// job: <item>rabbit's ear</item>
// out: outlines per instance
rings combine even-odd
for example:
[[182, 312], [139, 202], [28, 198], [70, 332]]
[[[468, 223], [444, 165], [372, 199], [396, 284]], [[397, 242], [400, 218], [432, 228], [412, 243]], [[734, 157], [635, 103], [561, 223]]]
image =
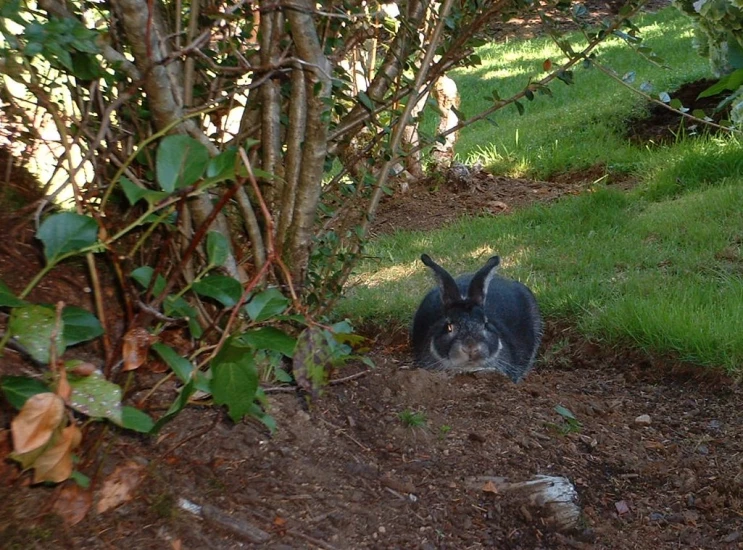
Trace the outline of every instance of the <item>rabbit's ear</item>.
[[439, 283], [443, 303], [444, 307], [448, 307], [453, 304], [462, 301], [462, 297], [458, 287], [453, 277], [443, 268], [432, 260], [427, 254], [423, 254], [420, 259], [426, 266], [432, 269]]
[[477, 271], [469, 285], [468, 292], [468, 298], [480, 306], [484, 305], [485, 299], [490, 282], [500, 261], [499, 256], [493, 256], [488, 261], [481, 269]]

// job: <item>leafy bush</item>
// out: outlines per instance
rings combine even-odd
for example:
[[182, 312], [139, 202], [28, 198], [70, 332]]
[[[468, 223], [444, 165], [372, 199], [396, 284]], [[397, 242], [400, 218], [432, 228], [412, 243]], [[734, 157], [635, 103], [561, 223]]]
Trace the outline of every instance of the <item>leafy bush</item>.
[[734, 0], [675, 0], [674, 3], [681, 11], [695, 20], [695, 44], [700, 54], [709, 58], [711, 70], [721, 81], [705, 93], [710, 94], [731, 91], [730, 95], [720, 106], [731, 105], [731, 121], [739, 127], [743, 122], [743, 4]]

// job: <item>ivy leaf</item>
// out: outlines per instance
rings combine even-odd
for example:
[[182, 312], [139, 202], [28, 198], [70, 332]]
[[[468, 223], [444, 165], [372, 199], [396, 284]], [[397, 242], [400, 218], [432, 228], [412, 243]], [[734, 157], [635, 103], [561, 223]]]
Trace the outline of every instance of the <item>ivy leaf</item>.
[[100, 372], [94, 372], [88, 376], [78, 377], [68, 373], [68, 378], [72, 391], [68, 404], [75, 410], [93, 418], [105, 418], [121, 425], [122, 413], [121, 401], [122, 397], [122, 390], [120, 386], [107, 380]]
[[207, 243], [206, 245], [209, 264], [213, 266], [223, 266], [228, 256], [229, 250], [229, 243], [223, 234], [215, 231], [211, 231], [207, 233]]
[[149, 203], [151, 204], [168, 196], [168, 193], [142, 188], [133, 183], [133, 182], [124, 176], [122, 176], [119, 183], [130, 204], [133, 205], [143, 198]]
[[233, 339], [228, 341], [212, 362], [211, 367], [213, 374], [210, 386], [215, 403], [227, 406], [229, 415], [235, 423], [250, 412], [258, 387], [258, 376], [253, 355], [248, 348], [237, 345]]
[[163, 138], [158, 147], [156, 157], [156, 170], [157, 180], [162, 190], [169, 193], [188, 186], [199, 180], [204, 173], [209, 163], [209, 154], [205, 146], [198, 141], [186, 135], [171, 135]]
[[193, 284], [193, 288], [199, 295], [215, 299], [227, 308], [235, 306], [238, 302], [242, 294], [243, 288], [239, 281], [231, 277], [222, 275], [210, 275]]
[[37, 379], [20, 376], [3, 376], [0, 380], [0, 387], [9, 403], [16, 409], [20, 410], [28, 399], [34, 395], [51, 391], [47, 385]]
[[26, 304], [26, 302], [16, 297], [14, 293], [10, 289], [4, 282], [0, 280], [0, 307], [17, 307]]
[[[151, 266], [142, 266], [131, 272], [131, 277], [145, 289], [149, 288], [154, 270]], [[158, 274], [152, 290], [153, 295], [157, 296], [162, 293], [166, 285], [166, 281], [162, 275]]]
[[[46, 364], [50, 359], [50, 351], [52, 335], [56, 327], [56, 314], [54, 310], [48, 307], [37, 305], [30, 305], [13, 309], [11, 313], [8, 328], [11, 334], [28, 352], [36, 361]], [[65, 351], [64, 328], [62, 321], [55, 342], [57, 355], [61, 356]]]
[[246, 310], [251, 319], [255, 322], [260, 322], [268, 319], [276, 315], [282, 314], [289, 305], [289, 301], [278, 289], [272, 288], [264, 291], [254, 296], [246, 306]]
[[237, 154], [237, 148], [233, 147], [230, 147], [209, 161], [206, 171], [206, 176], [215, 182], [221, 181], [227, 179], [235, 179], [235, 162]]
[[163, 416], [159, 418], [150, 431], [152, 434], [156, 434], [164, 425], [170, 421], [187, 406], [188, 401], [195, 391], [195, 380], [191, 379], [181, 388], [178, 397], [172, 402], [170, 407]]
[[141, 433], [147, 433], [151, 432], [154, 426], [154, 422], [147, 414], [140, 410], [130, 406], [123, 406], [121, 409], [121, 419], [111, 419], [113, 422], [121, 427]]
[[64, 212], [47, 217], [37, 231], [36, 237], [43, 242], [45, 255], [47, 262], [53, 262], [63, 255], [72, 252], [81, 250], [92, 245], [96, 242], [98, 233], [98, 226], [94, 219], [90, 217], [69, 212]]
[[297, 339], [274, 327], [262, 327], [244, 333], [238, 337], [239, 341], [259, 350], [269, 350], [276, 351], [290, 358], [294, 356], [294, 350], [297, 343]]
[[181, 381], [186, 382], [191, 379], [194, 368], [191, 362], [177, 353], [173, 348], [161, 343], [154, 343], [151, 347], [165, 362], [173, 371]]
[[173, 317], [186, 319], [192, 336], [196, 339], [200, 338], [203, 332], [201, 327], [198, 322], [196, 310], [184, 299], [178, 296], [168, 295], [164, 301], [163, 307], [166, 315]]
[[78, 343], [93, 340], [104, 333], [103, 327], [95, 315], [84, 309], [74, 306], [66, 306], [62, 312], [62, 320], [64, 324], [63, 336], [67, 347], [73, 346]]

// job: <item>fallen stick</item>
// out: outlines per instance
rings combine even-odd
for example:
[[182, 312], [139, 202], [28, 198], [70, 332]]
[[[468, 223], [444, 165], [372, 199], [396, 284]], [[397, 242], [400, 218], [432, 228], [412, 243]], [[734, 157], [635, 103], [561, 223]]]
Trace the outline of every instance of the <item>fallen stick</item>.
[[268, 541], [270, 537], [269, 534], [256, 526], [241, 518], [232, 516], [210, 505], [206, 505], [200, 506], [184, 498], [178, 498], [178, 506], [182, 509], [191, 513], [201, 518], [206, 522], [224, 529], [252, 543], [262, 543]]

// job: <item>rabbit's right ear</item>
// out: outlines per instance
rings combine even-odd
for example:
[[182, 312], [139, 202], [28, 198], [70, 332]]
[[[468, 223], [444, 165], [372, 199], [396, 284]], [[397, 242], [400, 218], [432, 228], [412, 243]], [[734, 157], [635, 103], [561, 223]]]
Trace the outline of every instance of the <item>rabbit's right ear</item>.
[[427, 267], [431, 268], [439, 283], [442, 301], [445, 308], [462, 301], [463, 298], [454, 279], [446, 270], [436, 263], [426, 254], [421, 254], [421, 260]]
[[488, 261], [473, 277], [468, 289], [468, 297], [478, 305], [483, 306], [487, 295], [487, 290], [496, 268], [500, 262], [499, 256], [493, 256]]

